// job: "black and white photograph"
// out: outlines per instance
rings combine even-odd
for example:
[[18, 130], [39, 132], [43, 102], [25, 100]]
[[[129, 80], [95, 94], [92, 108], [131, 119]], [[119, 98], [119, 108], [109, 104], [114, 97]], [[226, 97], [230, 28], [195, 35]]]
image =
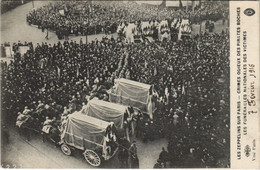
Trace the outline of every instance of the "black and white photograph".
[[124, 1], [120, 0], [109, 1], [93, 0], [48, 1], [32, 0], [1, 0], [1, 145], [1, 168], [38, 168], [73, 169], [102, 168], [109, 169], [124, 168], [128, 169], [191, 168], [231, 168], [230, 129], [230, 7], [229, 1], [191, 0]]

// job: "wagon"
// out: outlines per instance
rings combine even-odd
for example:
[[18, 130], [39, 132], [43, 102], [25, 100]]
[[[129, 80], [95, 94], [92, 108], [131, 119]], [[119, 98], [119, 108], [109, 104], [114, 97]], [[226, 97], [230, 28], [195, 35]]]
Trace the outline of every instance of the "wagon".
[[115, 103], [113, 103], [97, 99], [93, 98], [95, 99], [90, 100], [87, 105], [86, 108], [81, 111], [81, 113], [93, 117], [106, 121], [113, 122], [117, 129], [118, 128], [123, 128], [123, 122], [130, 118], [132, 113], [131, 112], [127, 106]]
[[84, 151], [83, 152], [84, 157], [89, 164], [93, 166], [100, 166], [103, 161], [111, 159], [116, 153], [118, 149], [115, 125], [111, 122], [108, 122], [98, 119], [82, 114], [78, 112], [69, 115], [64, 131], [61, 135], [61, 149], [64, 154], [69, 156], [74, 148]]
[[[127, 127], [132, 126], [131, 131], [132, 129], [132, 133], [134, 133], [134, 125], [132, 120], [133, 120], [135, 113], [134, 115], [135, 110], [129, 106], [123, 105], [117, 103], [113, 103], [97, 99], [93, 98], [95, 99], [90, 100], [85, 108], [80, 111], [83, 114], [85, 114], [92, 117], [106, 121], [113, 122], [115, 126], [118, 130], [124, 128], [124, 124]], [[127, 139], [129, 139], [129, 133], [130, 129], [126, 128], [126, 135]]]
[[109, 91], [109, 98], [110, 102], [117, 103], [134, 107], [139, 109], [144, 113], [148, 114], [152, 119], [153, 117], [154, 108], [155, 104], [152, 100], [153, 93], [155, 92], [153, 85], [146, 84], [126, 79], [121, 78], [119, 79], [115, 79], [115, 86], [111, 89]]

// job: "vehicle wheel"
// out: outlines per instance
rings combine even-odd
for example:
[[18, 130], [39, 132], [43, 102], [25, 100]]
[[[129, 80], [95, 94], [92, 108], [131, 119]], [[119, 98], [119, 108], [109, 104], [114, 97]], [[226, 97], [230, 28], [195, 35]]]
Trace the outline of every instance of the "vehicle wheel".
[[62, 151], [65, 155], [70, 156], [72, 152], [69, 146], [65, 144], [63, 144], [62, 143], [61, 148]]
[[99, 155], [95, 152], [91, 150], [85, 150], [85, 152], [83, 154], [87, 162], [91, 165], [97, 167], [101, 165], [101, 159]]

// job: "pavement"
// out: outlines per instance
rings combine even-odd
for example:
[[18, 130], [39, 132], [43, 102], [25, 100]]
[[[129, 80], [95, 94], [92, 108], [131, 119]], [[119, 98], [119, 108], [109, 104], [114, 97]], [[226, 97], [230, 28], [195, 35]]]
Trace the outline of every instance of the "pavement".
[[59, 148], [55, 148], [55, 145], [49, 142], [43, 143], [41, 139], [40, 135], [33, 135], [31, 141], [26, 141], [24, 136], [18, 135], [17, 129], [9, 128], [9, 144], [1, 146], [1, 157], [2, 155], [1, 161], [2, 167], [8, 168], [8, 166], [12, 167], [21, 168], [91, 168], [91, 166], [86, 163], [83, 157], [81, 159], [78, 155], [72, 156], [67, 156], [63, 154]]

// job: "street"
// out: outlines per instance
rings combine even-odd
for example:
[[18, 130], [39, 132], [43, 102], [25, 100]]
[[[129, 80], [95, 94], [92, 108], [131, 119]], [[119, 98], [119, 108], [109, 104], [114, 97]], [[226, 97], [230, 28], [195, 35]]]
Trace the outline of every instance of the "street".
[[[63, 154], [59, 147], [56, 148], [54, 144], [50, 142], [43, 143], [39, 134], [33, 133], [30, 141], [26, 141], [24, 135], [19, 135], [17, 130], [13, 127], [9, 127], [9, 144], [7, 145], [1, 146], [1, 161], [2, 167], [25, 168], [94, 168], [87, 163], [84, 158], [80, 151], [74, 151], [72, 156], [67, 156]], [[140, 168], [152, 168], [158, 158], [162, 147], [167, 147], [167, 141], [163, 139], [159, 140], [156, 140], [152, 142], [144, 143], [139, 140], [137, 140], [138, 155], [140, 163]], [[102, 168], [120, 168], [117, 155], [110, 160], [105, 162], [100, 167]]]

